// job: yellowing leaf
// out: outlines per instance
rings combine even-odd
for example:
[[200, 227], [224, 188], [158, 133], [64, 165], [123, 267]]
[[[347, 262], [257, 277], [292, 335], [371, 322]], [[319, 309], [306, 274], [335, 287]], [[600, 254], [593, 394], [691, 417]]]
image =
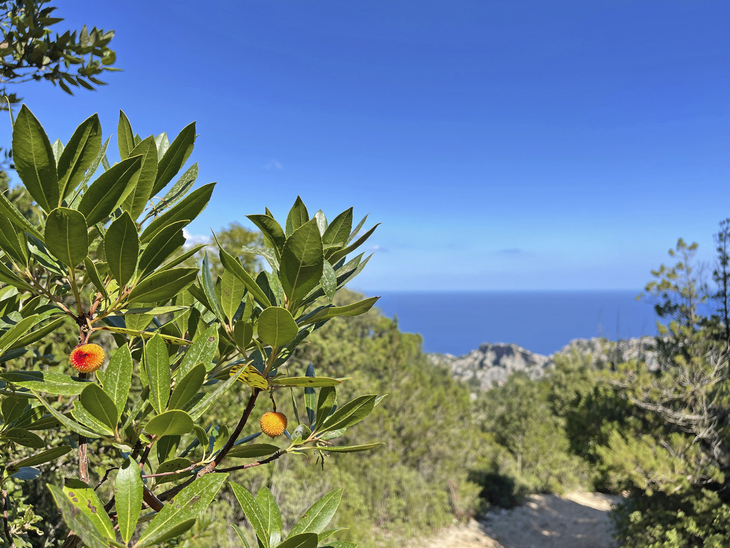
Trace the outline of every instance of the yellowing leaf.
[[[245, 371], [239, 376], [238, 380], [251, 387], [266, 390], [268, 387], [268, 383], [264, 376], [251, 364], [245, 366]], [[244, 365], [238, 365], [230, 369], [229, 376], [234, 376]]]

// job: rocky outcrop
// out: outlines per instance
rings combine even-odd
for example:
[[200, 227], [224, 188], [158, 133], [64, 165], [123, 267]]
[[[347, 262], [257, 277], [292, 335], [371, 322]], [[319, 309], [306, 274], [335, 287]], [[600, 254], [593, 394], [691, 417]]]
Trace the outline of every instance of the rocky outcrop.
[[575, 339], [556, 353], [548, 356], [531, 352], [515, 344], [497, 344], [485, 343], [469, 353], [458, 357], [450, 354], [429, 354], [433, 363], [448, 367], [456, 378], [466, 381], [477, 390], [488, 390], [494, 386], [503, 384], [512, 373], [520, 371], [535, 379], [542, 377], [548, 369], [554, 366], [555, 355], [577, 353], [582, 355], [590, 354], [596, 364], [600, 366], [632, 360], [646, 361], [650, 368], [656, 368], [658, 364], [652, 349], [654, 340], [650, 336], [622, 341], [612, 342], [600, 338], [584, 339]]

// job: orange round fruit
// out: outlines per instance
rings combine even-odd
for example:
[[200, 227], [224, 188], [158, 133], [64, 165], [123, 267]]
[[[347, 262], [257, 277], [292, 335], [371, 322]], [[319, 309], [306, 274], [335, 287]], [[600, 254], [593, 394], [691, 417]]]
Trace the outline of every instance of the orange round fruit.
[[99, 345], [93, 344], [85, 344], [76, 347], [71, 353], [69, 358], [73, 368], [82, 373], [90, 373], [96, 371], [103, 364], [105, 357], [105, 352]]
[[286, 428], [287, 424], [287, 419], [284, 414], [277, 412], [265, 412], [260, 419], [260, 424], [262, 432], [268, 436], [274, 438], [282, 434]]

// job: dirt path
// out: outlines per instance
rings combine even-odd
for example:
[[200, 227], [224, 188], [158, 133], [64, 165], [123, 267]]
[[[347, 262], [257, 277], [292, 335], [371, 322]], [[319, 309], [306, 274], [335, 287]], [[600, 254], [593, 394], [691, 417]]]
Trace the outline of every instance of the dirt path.
[[425, 548], [611, 548], [614, 544], [611, 537], [611, 527], [606, 513], [620, 498], [594, 493], [571, 493], [564, 496], [550, 495], [531, 495], [523, 506], [510, 510], [499, 510], [465, 524], [451, 527], [428, 541], [418, 543]]

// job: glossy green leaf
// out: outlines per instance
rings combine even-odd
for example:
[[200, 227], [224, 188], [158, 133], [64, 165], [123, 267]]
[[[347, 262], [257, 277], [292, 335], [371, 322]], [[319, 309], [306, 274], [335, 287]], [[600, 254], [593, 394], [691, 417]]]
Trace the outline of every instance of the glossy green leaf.
[[168, 534], [187, 522], [193, 521], [206, 510], [213, 498], [228, 478], [228, 474], [222, 473], [220, 474], [208, 474], [197, 479], [178, 493], [170, 503], [166, 504], [162, 510], [157, 514], [135, 544], [135, 548], [139, 548], [160, 542], [161, 539], [166, 538]]
[[[323, 451], [330, 452], [357, 452], [368, 451], [384, 445], [382, 442], [377, 442], [373, 443], [365, 444], [353, 446], [331, 446], [326, 448], [322, 448]], [[307, 447], [302, 449], [308, 449]]]
[[176, 481], [191, 474], [190, 470], [179, 474], [170, 474], [169, 473], [174, 471], [183, 470], [190, 467], [191, 461], [184, 458], [173, 458], [162, 463], [156, 470], [156, 474], [167, 473], [170, 475], [157, 477], [156, 480], [157, 486], [172, 481]]
[[11, 428], [2, 433], [0, 439], [14, 442], [26, 447], [35, 448], [41, 448], [45, 447], [45, 443], [40, 437], [33, 433], [20, 428]]
[[111, 521], [95, 491], [85, 483], [76, 479], [66, 479], [65, 484], [62, 490], [68, 501], [85, 515], [90, 521], [98, 532], [107, 539], [116, 540], [116, 536]]
[[297, 229], [308, 221], [309, 221], [309, 215], [305, 205], [299, 196], [297, 196], [296, 200], [287, 217], [285, 225], [285, 235], [288, 237]]
[[[304, 396], [305, 404], [309, 425], [312, 426], [315, 420], [316, 398], [317, 400], [316, 392], [313, 387], [305, 385]], [[311, 362], [308, 366], [305, 374], [307, 378], [315, 379], [315, 372]]]
[[137, 219], [144, 211], [151, 197], [152, 188], [157, 174], [157, 149], [155, 143], [154, 138], [150, 136], [143, 140], [130, 152], [130, 156], [142, 155], [142, 163], [136, 183], [122, 204], [122, 208], [129, 213], [133, 219]]
[[279, 450], [279, 447], [269, 444], [242, 444], [234, 447], [227, 453], [227, 458], [254, 458], [271, 455], [272, 454]]
[[72, 502], [64, 491], [56, 486], [48, 484], [46, 484], [62, 514], [65, 522], [70, 529], [81, 538], [85, 546], [89, 548], [109, 548], [109, 544], [103, 533], [99, 532], [87, 515], [79, 510]]
[[285, 345], [293, 340], [297, 335], [298, 331], [298, 327], [294, 319], [289, 311], [280, 307], [268, 307], [260, 314], [258, 324], [258, 334], [259, 338], [264, 344], [276, 347]]
[[194, 396], [201, 388], [205, 378], [206, 372], [206, 368], [204, 364], [200, 363], [192, 369], [183, 377], [179, 381], [172, 393], [168, 406], [171, 409], [182, 409]]
[[137, 462], [133, 459], [129, 458], [120, 469], [117, 475], [115, 483], [115, 503], [120, 533], [125, 544], [127, 544], [134, 533], [140, 514], [142, 508], [143, 494], [143, 483]]
[[100, 325], [97, 329], [130, 336], [139, 337], [150, 338], [156, 334], [158, 335], [170, 343], [177, 345], [187, 345], [191, 342], [178, 337], [172, 336], [162, 333], [155, 333], [124, 328], [107, 325]]
[[300, 227], [287, 239], [282, 251], [280, 277], [282, 286], [290, 302], [298, 303], [315, 287], [319, 284], [323, 270], [323, 250], [321, 237], [315, 220], [311, 220]]
[[171, 223], [183, 220], [191, 223], [207, 206], [216, 183], [210, 183], [199, 188], [192, 192], [171, 209], [153, 220], [143, 232], [140, 239], [144, 243], [150, 241], [155, 234]]
[[323, 423], [329, 416], [333, 408], [336, 404], [337, 398], [336, 389], [333, 387], [323, 387], [319, 393], [317, 402], [316, 413], [315, 430], [319, 430]]
[[85, 215], [89, 227], [104, 220], [122, 203], [132, 189], [141, 169], [142, 155], [128, 158], [113, 166], [102, 174], [95, 182], [91, 184], [84, 194], [78, 206], [78, 210]]
[[184, 128], [171, 144], [160, 161], [159, 161], [157, 177], [152, 190], [152, 195], [155, 195], [163, 189], [173, 178], [186, 162], [193, 150], [196, 133], [195, 132], [195, 121]]
[[317, 310], [301, 319], [301, 324], [310, 324], [317, 323], [331, 319], [338, 316], [348, 316], [350, 317], [360, 315], [370, 310], [380, 297], [372, 297], [347, 305], [338, 307], [334, 306], [325, 307]]
[[96, 384], [90, 383], [82, 392], [79, 399], [85, 409], [97, 419], [114, 431], [119, 416], [117, 410], [114, 400], [105, 393], [103, 389]]
[[246, 288], [242, 281], [231, 272], [225, 271], [221, 278], [221, 293], [220, 304], [224, 314], [231, 323], [243, 299]]
[[219, 256], [224, 269], [239, 278], [246, 288], [254, 297], [259, 304], [266, 308], [271, 306], [271, 302], [252, 277], [243, 267], [238, 259], [229, 254], [219, 246]]
[[94, 437], [112, 437], [115, 435], [114, 430], [101, 420], [95, 416], [84, 407], [83, 403], [78, 400], [73, 402], [73, 407], [70, 413], [77, 422], [95, 433]]
[[148, 277], [140, 282], [132, 291], [129, 296], [130, 300], [142, 302], [159, 302], [168, 300], [192, 284], [197, 276], [197, 269], [193, 268], [176, 268], [152, 274]]
[[279, 545], [278, 548], [317, 548], [318, 544], [318, 535], [315, 533], [299, 533], [301, 534], [290, 535], [290, 537]]
[[235, 324], [234, 329], [234, 339], [239, 349], [244, 349], [248, 346], [251, 341], [253, 337], [253, 325], [249, 322], [240, 321]]
[[19, 461], [12, 465], [12, 469], [16, 469], [22, 467], [29, 467], [38, 465], [53, 461], [66, 454], [73, 449], [69, 446], [64, 445], [47, 450]]
[[126, 211], [110, 225], [104, 237], [104, 251], [111, 274], [120, 286], [125, 287], [137, 269], [137, 261], [139, 257], [139, 239], [137, 235], [137, 226]]
[[248, 490], [233, 482], [228, 483], [233, 491], [235, 496], [239, 503], [247, 520], [248, 520], [263, 548], [270, 548], [269, 537], [261, 510], [254, 498]]
[[89, 381], [80, 379], [56, 372], [48, 371], [29, 371], [17, 370], [15, 371], [8, 371], [0, 373], [0, 379], [14, 384], [19, 387], [54, 395], [71, 396], [78, 395], [89, 385]]
[[253, 222], [261, 231], [268, 246], [274, 249], [277, 259], [281, 259], [281, 254], [287, 238], [284, 231], [276, 220], [270, 215], [263, 215], [257, 214], [255, 215], [247, 215], [247, 218]]
[[83, 426], [65, 416], [48, 404], [40, 395], [33, 392], [42, 405], [46, 408], [48, 412], [67, 428], [76, 433], [91, 438], [96, 438], [101, 437], [98, 433]]
[[325, 246], [344, 246], [346, 243], [352, 227], [353, 213], [353, 208], [350, 208], [336, 216], [329, 225], [322, 238], [323, 244]]
[[225, 318], [216, 294], [215, 286], [210, 271], [210, 267], [208, 257], [206, 252], [203, 259], [201, 269], [201, 286], [211, 310], [222, 324], [225, 323]]
[[187, 194], [194, 184], [197, 179], [199, 170], [198, 164], [196, 163], [186, 170], [183, 174], [169, 190], [162, 199], [162, 206], [171, 207], [174, 205]]
[[159, 438], [166, 435], [182, 435], [188, 433], [193, 429], [194, 425], [193, 419], [185, 411], [175, 409], [165, 412], [151, 419], [145, 427], [145, 431]]
[[342, 383], [342, 381], [334, 378], [322, 377], [306, 377], [283, 377], [270, 379], [269, 384], [277, 386], [299, 386], [316, 388], [314, 387], [331, 387], [336, 386]]
[[131, 353], [127, 344], [125, 344], [114, 352], [111, 357], [105, 373], [103, 385], [104, 390], [114, 403], [120, 418], [125, 408], [131, 385], [133, 363]]
[[322, 277], [320, 281], [321, 286], [324, 293], [331, 303], [334, 299], [337, 288], [337, 276], [332, 266], [328, 261], [324, 261]]
[[322, 430], [331, 431], [350, 427], [361, 421], [371, 413], [376, 403], [377, 395], [364, 395], [358, 397], [339, 408], [324, 422]]
[[273, 495], [265, 485], [258, 492], [255, 499], [261, 511], [264, 526], [269, 536], [270, 546], [277, 546], [281, 539], [283, 527], [283, 522], [280, 512]]
[[230, 524], [230, 525], [234, 530], [239, 538], [244, 547], [245, 548], [250, 548], [250, 546], [247, 541], [245, 535], [242, 530], [238, 525], [234, 524]]
[[96, 291], [100, 292], [105, 299], [109, 299], [108, 293], [99, 273], [96, 264], [87, 256], [84, 260], [84, 264], [86, 271], [87, 277], [92, 283]]
[[345, 248], [339, 250], [327, 255], [327, 259], [332, 263], [335, 263], [362, 245], [374, 232], [379, 225], [379, 223], [374, 226], [354, 243]]
[[166, 409], [170, 396], [171, 380], [169, 358], [167, 346], [163, 339], [157, 333], [145, 344], [145, 366], [150, 388], [150, 402], [157, 413], [160, 414]]
[[181, 378], [189, 373], [197, 364], [201, 363], [205, 365], [206, 370], [211, 370], [213, 367], [213, 362], [218, 346], [218, 329], [215, 325], [208, 328], [205, 332], [198, 335], [191, 346], [187, 349], [180, 365], [176, 371], [177, 378]]
[[130, 121], [124, 112], [120, 110], [118, 126], [118, 147], [121, 159], [123, 160], [129, 157], [131, 152], [135, 145], [134, 134]]
[[225, 394], [230, 388], [234, 386], [239, 377], [244, 373], [245, 369], [243, 366], [240, 370], [224, 382], [220, 382], [215, 390], [209, 393], [194, 406], [190, 410], [190, 414], [193, 420], [199, 420], [202, 415], [207, 411], [209, 407]]
[[10, 219], [4, 216], [0, 215], [0, 248], [22, 266], [27, 266], [28, 258], [28, 249], [23, 236], [18, 234], [18, 232]]
[[49, 213], [60, 204], [60, 195], [55, 160], [49, 139], [40, 123], [27, 106], [23, 105], [20, 110], [13, 128], [12, 145], [15, 168], [22, 182], [32, 197], [45, 212]]
[[83, 214], [75, 210], [66, 208], [56, 208], [47, 217], [45, 231], [45, 242], [48, 249], [54, 256], [68, 266], [73, 268], [84, 260], [88, 253], [87, 223]]
[[183, 228], [187, 223], [187, 221], [179, 221], [170, 224], [155, 234], [146, 247], [139, 260], [139, 265], [140, 275], [143, 276], [151, 272], [159, 266], [175, 252], [183, 246], [186, 240], [183, 234]]
[[94, 114], [78, 126], [59, 158], [57, 170], [59, 182], [59, 189], [60, 199], [64, 199], [76, 189], [83, 180], [86, 172], [93, 164], [101, 148], [101, 127], [98, 116]]
[[8, 200], [4, 193], [0, 192], [0, 215], [10, 220], [18, 229], [27, 231], [28, 232], [40, 240], [43, 241], [43, 236], [38, 229], [34, 227], [22, 213], [17, 209], [15, 205]]
[[313, 504], [305, 513], [290, 532], [290, 536], [297, 535], [303, 533], [318, 533], [322, 532], [332, 519], [340, 503], [343, 491], [342, 489], [329, 492], [318, 501]]
[[155, 137], [155, 142], [157, 147], [158, 153], [158, 162], [160, 161], [168, 149], [170, 145], [168, 137], [165, 131]]

